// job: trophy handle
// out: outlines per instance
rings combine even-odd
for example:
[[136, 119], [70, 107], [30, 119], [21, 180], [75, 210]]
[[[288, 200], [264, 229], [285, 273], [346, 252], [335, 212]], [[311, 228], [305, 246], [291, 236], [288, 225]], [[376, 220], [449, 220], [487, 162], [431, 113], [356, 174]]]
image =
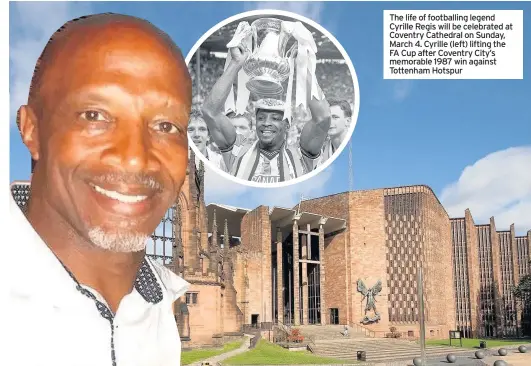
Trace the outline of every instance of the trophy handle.
[[285, 57], [287, 58], [294, 57], [295, 57], [296, 51], [297, 53], [298, 42], [295, 42], [289, 49], [285, 54], [284, 58]]
[[291, 34], [287, 32], [281, 27], [278, 43], [278, 54], [285, 58], [290, 50], [286, 51], [285, 49], [288, 42], [291, 37]]
[[254, 52], [258, 47], [258, 32], [256, 27], [253, 23], [251, 26], [252, 34], [252, 48], [251, 52]]

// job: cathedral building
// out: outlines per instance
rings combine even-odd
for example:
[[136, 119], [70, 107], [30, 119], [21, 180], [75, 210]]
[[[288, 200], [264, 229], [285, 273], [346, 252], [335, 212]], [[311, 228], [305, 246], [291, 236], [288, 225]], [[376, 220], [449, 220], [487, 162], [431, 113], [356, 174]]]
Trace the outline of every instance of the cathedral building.
[[[513, 224], [508, 230], [500, 231], [492, 217], [487, 224], [475, 223], [469, 209], [459, 218], [450, 218], [431, 188], [423, 185], [347, 192], [303, 201], [294, 207], [269, 207], [265, 205], [252, 209], [237, 208], [221, 204], [204, 204], [204, 169], [191, 152], [186, 180], [178, 199], [152, 237], [148, 252], [190, 283], [190, 291], [175, 303], [174, 310], [184, 347], [219, 344], [250, 329], [269, 331], [279, 324], [295, 326], [337, 324], [347, 325], [372, 337], [386, 337], [392, 327], [404, 337], [419, 337], [419, 313], [417, 270], [423, 268], [426, 338], [447, 338], [449, 330], [461, 330], [464, 337], [517, 337], [531, 334], [531, 312], [514, 297], [512, 290], [522, 277], [531, 273], [530, 256], [531, 230], [524, 236], [516, 236]], [[10, 190], [22, 209], [30, 196], [30, 182], [13, 182]]]

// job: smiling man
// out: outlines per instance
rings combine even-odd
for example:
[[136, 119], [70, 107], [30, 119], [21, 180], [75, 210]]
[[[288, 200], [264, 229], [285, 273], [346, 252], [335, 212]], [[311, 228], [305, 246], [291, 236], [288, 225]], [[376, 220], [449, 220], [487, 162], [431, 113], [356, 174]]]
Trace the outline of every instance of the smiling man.
[[[209, 145], [209, 137], [208, 128], [199, 110], [193, 109], [191, 112], [187, 130], [190, 137], [195, 145], [204, 157], [211, 162], [219, 169], [225, 171], [226, 169], [222, 157], [219, 153], [213, 151]], [[199, 166], [199, 159], [196, 155], [196, 165]]]
[[10, 365], [178, 365], [180, 361], [180, 342], [172, 308], [174, 301], [185, 293], [188, 284], [164, 267], [145, 257], [146, 242], [178, 195], [185, 179], [188, 156], [187, 126], [191, 105], [191, 79], [180, 50], [168, 36], [145, 20], [116, 14], [101, 14], [77, 19], [66, 24], [53, 35], [37, 62], [27, 104], [19, 109], [18, 122], [22, 138], [35, 163], [26, 221], [13, 202], [12, 218], [26, 227], [19, 235], [18, 250], [24, 253], [27, 267], [11, 278], [9, 297], [12, 317], [17, 319], [16, 327], [2, 329], [8, 332], [10, 344], [6, 345], [1, 357], [18, 356]]
[[[284, 117], [285, 108], [291, 108], [280, 100], [274, 99], [261, 99], [255, 103], [257, 141], [249, 143], [239, 134], [231, 121], [223, 111], [224, 104], [229, 95], [232, 86], [250, 53], [248, 49], [240, 45], [230, 49], [231, 60], [221, 77], [217, 81], [206, 99], [202, 109], [205, 120], [209, 128], [211, 138], [219, 148], [227, 168], [231, 174], [241, 179], [259, 183], [273, 184], [298, 178], [308, 173], [316, 168], [320, 160], [321, 150], [327, 136], [331, 121], [330, 109], [322, 91], [318, 88], [319, 98], [311, 98], [309, 92], [307, 101], [312, 117], [304, 126], [297, 144], [288, 146], [287, 142], [289, 123]], [[311, 88], [312, 77], [308, 77], [308, 87]]]

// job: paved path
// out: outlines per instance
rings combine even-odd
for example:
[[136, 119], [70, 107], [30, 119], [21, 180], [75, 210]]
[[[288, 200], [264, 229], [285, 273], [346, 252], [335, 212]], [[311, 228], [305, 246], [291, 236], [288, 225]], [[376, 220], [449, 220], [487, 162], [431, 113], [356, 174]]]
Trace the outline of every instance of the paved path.
[[505, 361], [509, 366], [527, 366], [531, 365], [531, 353], [520, 353], [517, 351], [509, 350], [508, 355], [503, 357], [499, 356], [490, 356], [485, 358], [485, 362], [487, 366], [492, 366], [496, 360], [500, 360], [501, 359]]
[[231, 357], [244, 352], [248, 351], [250, 346], [250, 341], [253, 335], [244, 334], [245, 340], [239, 348], [210, 358], [200, 361], [189, 366], [212, 365], [218, 365], [224, 360]]
[[[498, 355], [498, 348], [486, 349], [487, 358], [480, 360], [475, 357], [475, 349], [467, 353], [455, 354], [457, 359], [455, 363], [451, 364], [446, 360], [446, 356], [431, 357], [426, 360], [426, 366], [492, 366], [496, 360], [502, 359], [507, 362], [508, 366], [531, 366], [531, 353], [520, 354], [517, 349], [508, 349], [508, 355], [503, 357]], [[407, 361], [400, 361], [380, 363], [361, 363], [360, 366], [413, 366], [413, 360], [409, 360]]]

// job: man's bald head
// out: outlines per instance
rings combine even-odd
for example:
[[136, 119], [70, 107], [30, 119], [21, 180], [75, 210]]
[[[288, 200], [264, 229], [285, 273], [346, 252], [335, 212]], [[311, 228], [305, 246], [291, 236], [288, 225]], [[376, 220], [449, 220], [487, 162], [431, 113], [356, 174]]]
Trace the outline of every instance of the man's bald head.
[[68, 22], [52, 36], [37, 63], [32, 81], [28, 105], [20, 108], [18, 118], [22, 138], [36, 163], [32, 181], [32, 198], [29, 205], [28, 216], [34, 224], [45, 218], [50, 222], [45, 227], [50, 238], [64, 236], [65, 227], [81, 242], [90, 242], [100, 248], [126, 252], [143, 250], [146, 236], [153, 232], [168, 209], [175, 201], [184, 181], [188, 162], [188, 143], [186, 131], [192, 101], [191, 78], [180, 50], [167, 35], [146, 21], [128, 16], [112, 14], [101, 14], [81, 18]]
[[[186, 67], [181, 50], [166, 33], [162, 31], [146, 20], [131, 16], [112, 13], [104, 13], [80, 17], [67, 22], [52, 35], [37, 61], [30, 86], [28, 105], [35, 107], [40, 103], [40, 91], [46, 79], [47, 71], [50, 67], [57, 66], [57, 62], [60, 56], [70, 57], [75, 50], [81, 48], [84, 43], [95, 37], [99, 36], [103, 41], [106, 37], [128, 37], [134, 39], [138, 42], [143, 41], [150, 41], [164, 47], [175, 56], [176, 61]], [[136, 43], [132, 43], [130, 47], [135, 47]], [[140, 39], [135, 38], [140, 35]]]

